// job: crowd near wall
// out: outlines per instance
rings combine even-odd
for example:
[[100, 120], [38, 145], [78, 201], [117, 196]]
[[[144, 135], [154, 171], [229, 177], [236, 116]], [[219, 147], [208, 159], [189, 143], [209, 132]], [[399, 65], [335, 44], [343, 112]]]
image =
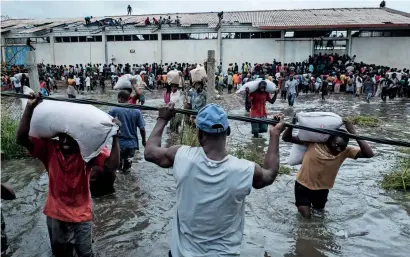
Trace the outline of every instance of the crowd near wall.
[[255, 39], [224, 39], [212, 38], [200, 40], [162, 40], [155, 36], [154, 40], [120, 41], [79, 42], [62, 42], [34, 43], [36, 59], [39, 62], [61, 65], [95, 63], [102, 63], [111, 62], [113, 57], [114, 63], [127, 63], [134, 64], [159, 62], [166, 63], [174, 62], [195, 63], [204, 63], [208, 50], [215, 50], [216, 62], [222, 61], [224, 70], [228, 67], [229, 63], [236, 63], [241, 64], [245, 62], [256, 63], [262, 63], [271, 62], [275, 59], [284, 63], [295, 62], [301, 62], [307, 59], [309, 55], [320, 52], [356, 55], [358, 61], [400, 68], [410, 67], [410, 37], [352, 37], [351, 49], [336, 49], [332, 50], [326, 49], [319, 50], [314, 48], [314, 42], [310, 39], [301, 40], [297, 39], [263, 38]]

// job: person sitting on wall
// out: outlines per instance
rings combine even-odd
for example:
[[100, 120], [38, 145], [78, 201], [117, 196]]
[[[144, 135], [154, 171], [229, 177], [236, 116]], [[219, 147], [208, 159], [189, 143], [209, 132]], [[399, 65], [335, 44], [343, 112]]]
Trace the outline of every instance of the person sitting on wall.
[[30, 38], [27, 38], [26, 45], [30, 48], [30, 52], [31, 51], [37, 50], [31, 45], [31, 43], [35, 43], [35, 42], [30, 40]]
[[180, 19], [181, 18], [177, 16], [175, 22], [177, 25], [177, 26], [181, 26]]
[[168, 24], [170, 27], [171, 25], [171, 17], [170, 15], [166, 21], [165, 20], [166, 24]]
[[150, 25], [151, 23], [149, 19], [149, 17], [146, 18], [144, 23], [146, 24], [144, 25]]
[[154, 24], [157, 25], [159, 24], [159, 22], [154, 16], [152, 19]]

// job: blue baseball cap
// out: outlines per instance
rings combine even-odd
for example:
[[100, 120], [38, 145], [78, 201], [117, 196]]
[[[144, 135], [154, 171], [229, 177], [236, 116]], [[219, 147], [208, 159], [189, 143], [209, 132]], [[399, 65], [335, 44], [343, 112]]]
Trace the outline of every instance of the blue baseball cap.
[[196, 127], [201, 130], [208, 133], [221, 133], [227, 130], [229, 126], [228, 122], [227, 113], [219, 105], [213, 104], [208, 104], [201, 109], [200, 109], [197, 115], [196, 120]]

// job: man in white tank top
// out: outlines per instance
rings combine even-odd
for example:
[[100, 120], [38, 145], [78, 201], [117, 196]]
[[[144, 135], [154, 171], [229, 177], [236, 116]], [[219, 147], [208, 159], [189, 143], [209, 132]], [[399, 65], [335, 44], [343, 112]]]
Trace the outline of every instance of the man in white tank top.
[[226, 153], [226, 139], [230, 131], [226, 112], [220, 106], [213, 104], [208, 104], [199, 111], [196, 117], [196, 125], [198, 129], [198, 139], [201, 147], [179, 146], [161, 147], [161, 139], [164, 129], [168, 122], [174, 115], [174, 106], [171, 102], [168, 106], [160, 108], [157, 122], [147, 142], [145, 149], [145, 159], [164, 168], [173, 167], [174, 177], [177, 187], [176, 198], [176, 211], [173, 221], [169, 255], [174, 257], [207, 256], [239, 256], [244, 229], [245, 197], [249, 194], [252, 188], [260, 189], [273, 183], [279, 170], [279, 137], [284, 128], [283, 115], [279, 116], [281, 122], [277, 125], [270, 128], [270, 140], [263, 167], [247, 160], [237, 158]]

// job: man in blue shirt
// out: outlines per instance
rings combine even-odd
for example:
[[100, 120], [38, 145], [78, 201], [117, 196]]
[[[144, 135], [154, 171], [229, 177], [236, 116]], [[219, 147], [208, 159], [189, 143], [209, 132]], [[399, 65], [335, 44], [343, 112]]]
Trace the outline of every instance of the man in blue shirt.
[[[145, 122], [141, 113], [139, 109], [134, 109], [118, 107], [115, 107], [108, 113], [112, 116], [118, 119], [122, 124], [120, 128], [119, 142], [120, 146], [120, 169], [124, 171], [129, 171], [132, 164], [132, 160], [136, 150], [139, 150], [138, 141], [137, 128], [139, 128], [142, 140], [142, 145], [145, 146], [146, 142]], [[127, 103], [129, 99], [130, 95], [127, 91], [120, 91], [118, 94], [118, 103]]]

